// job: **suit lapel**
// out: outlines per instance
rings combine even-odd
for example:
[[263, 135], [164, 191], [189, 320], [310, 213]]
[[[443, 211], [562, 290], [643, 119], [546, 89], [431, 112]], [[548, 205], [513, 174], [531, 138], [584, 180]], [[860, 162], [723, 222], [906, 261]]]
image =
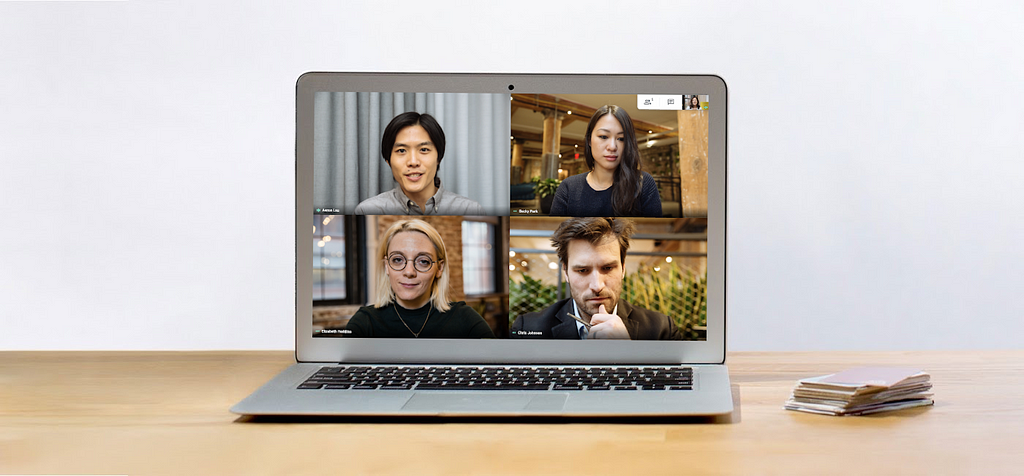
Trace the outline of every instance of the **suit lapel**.
[[620, 318], [627, 329], [627, 331], [631, 339], [637, 339], [639, 323], [629, 317], [633, 310], [631, 306], [624, 301], [620, 300], [618, 304], [617, 314]]
[[568, 317], [568, 313], [572, 312], [572, 300], [571, 298], [556, 312], [555, 317], [560, 323], [556, 325], [552, 328], [552, 337], [560, 339], [579, 339], [579, 333], [576, 321]]

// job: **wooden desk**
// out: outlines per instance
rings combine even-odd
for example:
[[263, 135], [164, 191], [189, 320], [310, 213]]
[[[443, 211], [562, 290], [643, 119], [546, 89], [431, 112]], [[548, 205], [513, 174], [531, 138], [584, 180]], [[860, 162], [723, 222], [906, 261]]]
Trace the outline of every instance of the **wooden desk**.
[[[658, 473], [737, 474], [871, 474], [1024, 473], [1024, 351], [983, 352], [783, 353], [735, 353], [728, 357], [740, 409], [731, 424], [636, 423], [487, 423], [452, 420], [426, 422], [245, 423], [227, 409], [292, 361], [289, 352], [0, 352], [0, 474], [21, 473], [70, 474], [349, 474], [372, 473], [429, 474], [654, 474]], [[873, 416], [840, 418], [785, 411], [781, 407], [796, 380], [862, 364], [918, 366], [932, 373], [936, 406]]]

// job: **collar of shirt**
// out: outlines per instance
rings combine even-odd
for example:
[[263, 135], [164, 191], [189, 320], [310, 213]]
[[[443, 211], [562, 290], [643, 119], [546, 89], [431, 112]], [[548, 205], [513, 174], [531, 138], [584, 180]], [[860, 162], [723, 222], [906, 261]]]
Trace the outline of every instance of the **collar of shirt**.
[[[580, 321], [573, 319], [577, 326], [578, 333], [585, 337], [582, 338], [586, 339], [589, 334], [589, 330]], [[582, 318], [582, 316], [578, 309], [575, 299], [572, 299], [574, 314]], [[617, 303], [615, 307], [610, 314], [617, 315]]]
[[413, 215], [417, 214], [424, 215], [437, 214], [443, 200], [448, 193], [444, 188], [443, 185], [439, 185], [437, 190], [433, 196], [425, 202], [425, 210], [420, 210], [419, 206], [403, 192], [400, 186], [397, 185], [392, 191], [392, 195], [394, 199], [405, 211], [407, 215]]

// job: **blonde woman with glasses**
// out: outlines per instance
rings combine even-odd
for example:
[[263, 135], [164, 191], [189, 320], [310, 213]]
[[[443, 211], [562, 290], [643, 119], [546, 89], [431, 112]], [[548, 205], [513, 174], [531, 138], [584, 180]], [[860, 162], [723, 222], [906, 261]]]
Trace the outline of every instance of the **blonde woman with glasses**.
[[353, 337], [432, 338], [493, 338], [494, 334], [484, 319], [464, 302], [451, 302], [449, 296], [450, 276], [445, 245], [440, 235], [434, 227], [422, 220], [413, 219], [397, 221], [382, 235], [376, 257], [380, 267], [371, 306], [365, 306], [359, 309], [347, 324], [347, 335]]

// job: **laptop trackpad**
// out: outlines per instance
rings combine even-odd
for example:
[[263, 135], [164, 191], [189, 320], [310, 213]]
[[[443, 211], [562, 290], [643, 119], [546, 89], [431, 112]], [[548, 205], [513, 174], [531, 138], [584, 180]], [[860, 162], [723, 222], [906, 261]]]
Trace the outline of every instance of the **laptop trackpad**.
[[416, 394], [403, 406], [403, 410], [416, 411], [465, 412], [511, 412], [524, 410], [546, 412], [559, 411], [563, 408], [566, 398], [566, 394], [526, 395], [522, 394], [514, 395], [483, 392], [479, 393], [469, 393], [425, 392]]

